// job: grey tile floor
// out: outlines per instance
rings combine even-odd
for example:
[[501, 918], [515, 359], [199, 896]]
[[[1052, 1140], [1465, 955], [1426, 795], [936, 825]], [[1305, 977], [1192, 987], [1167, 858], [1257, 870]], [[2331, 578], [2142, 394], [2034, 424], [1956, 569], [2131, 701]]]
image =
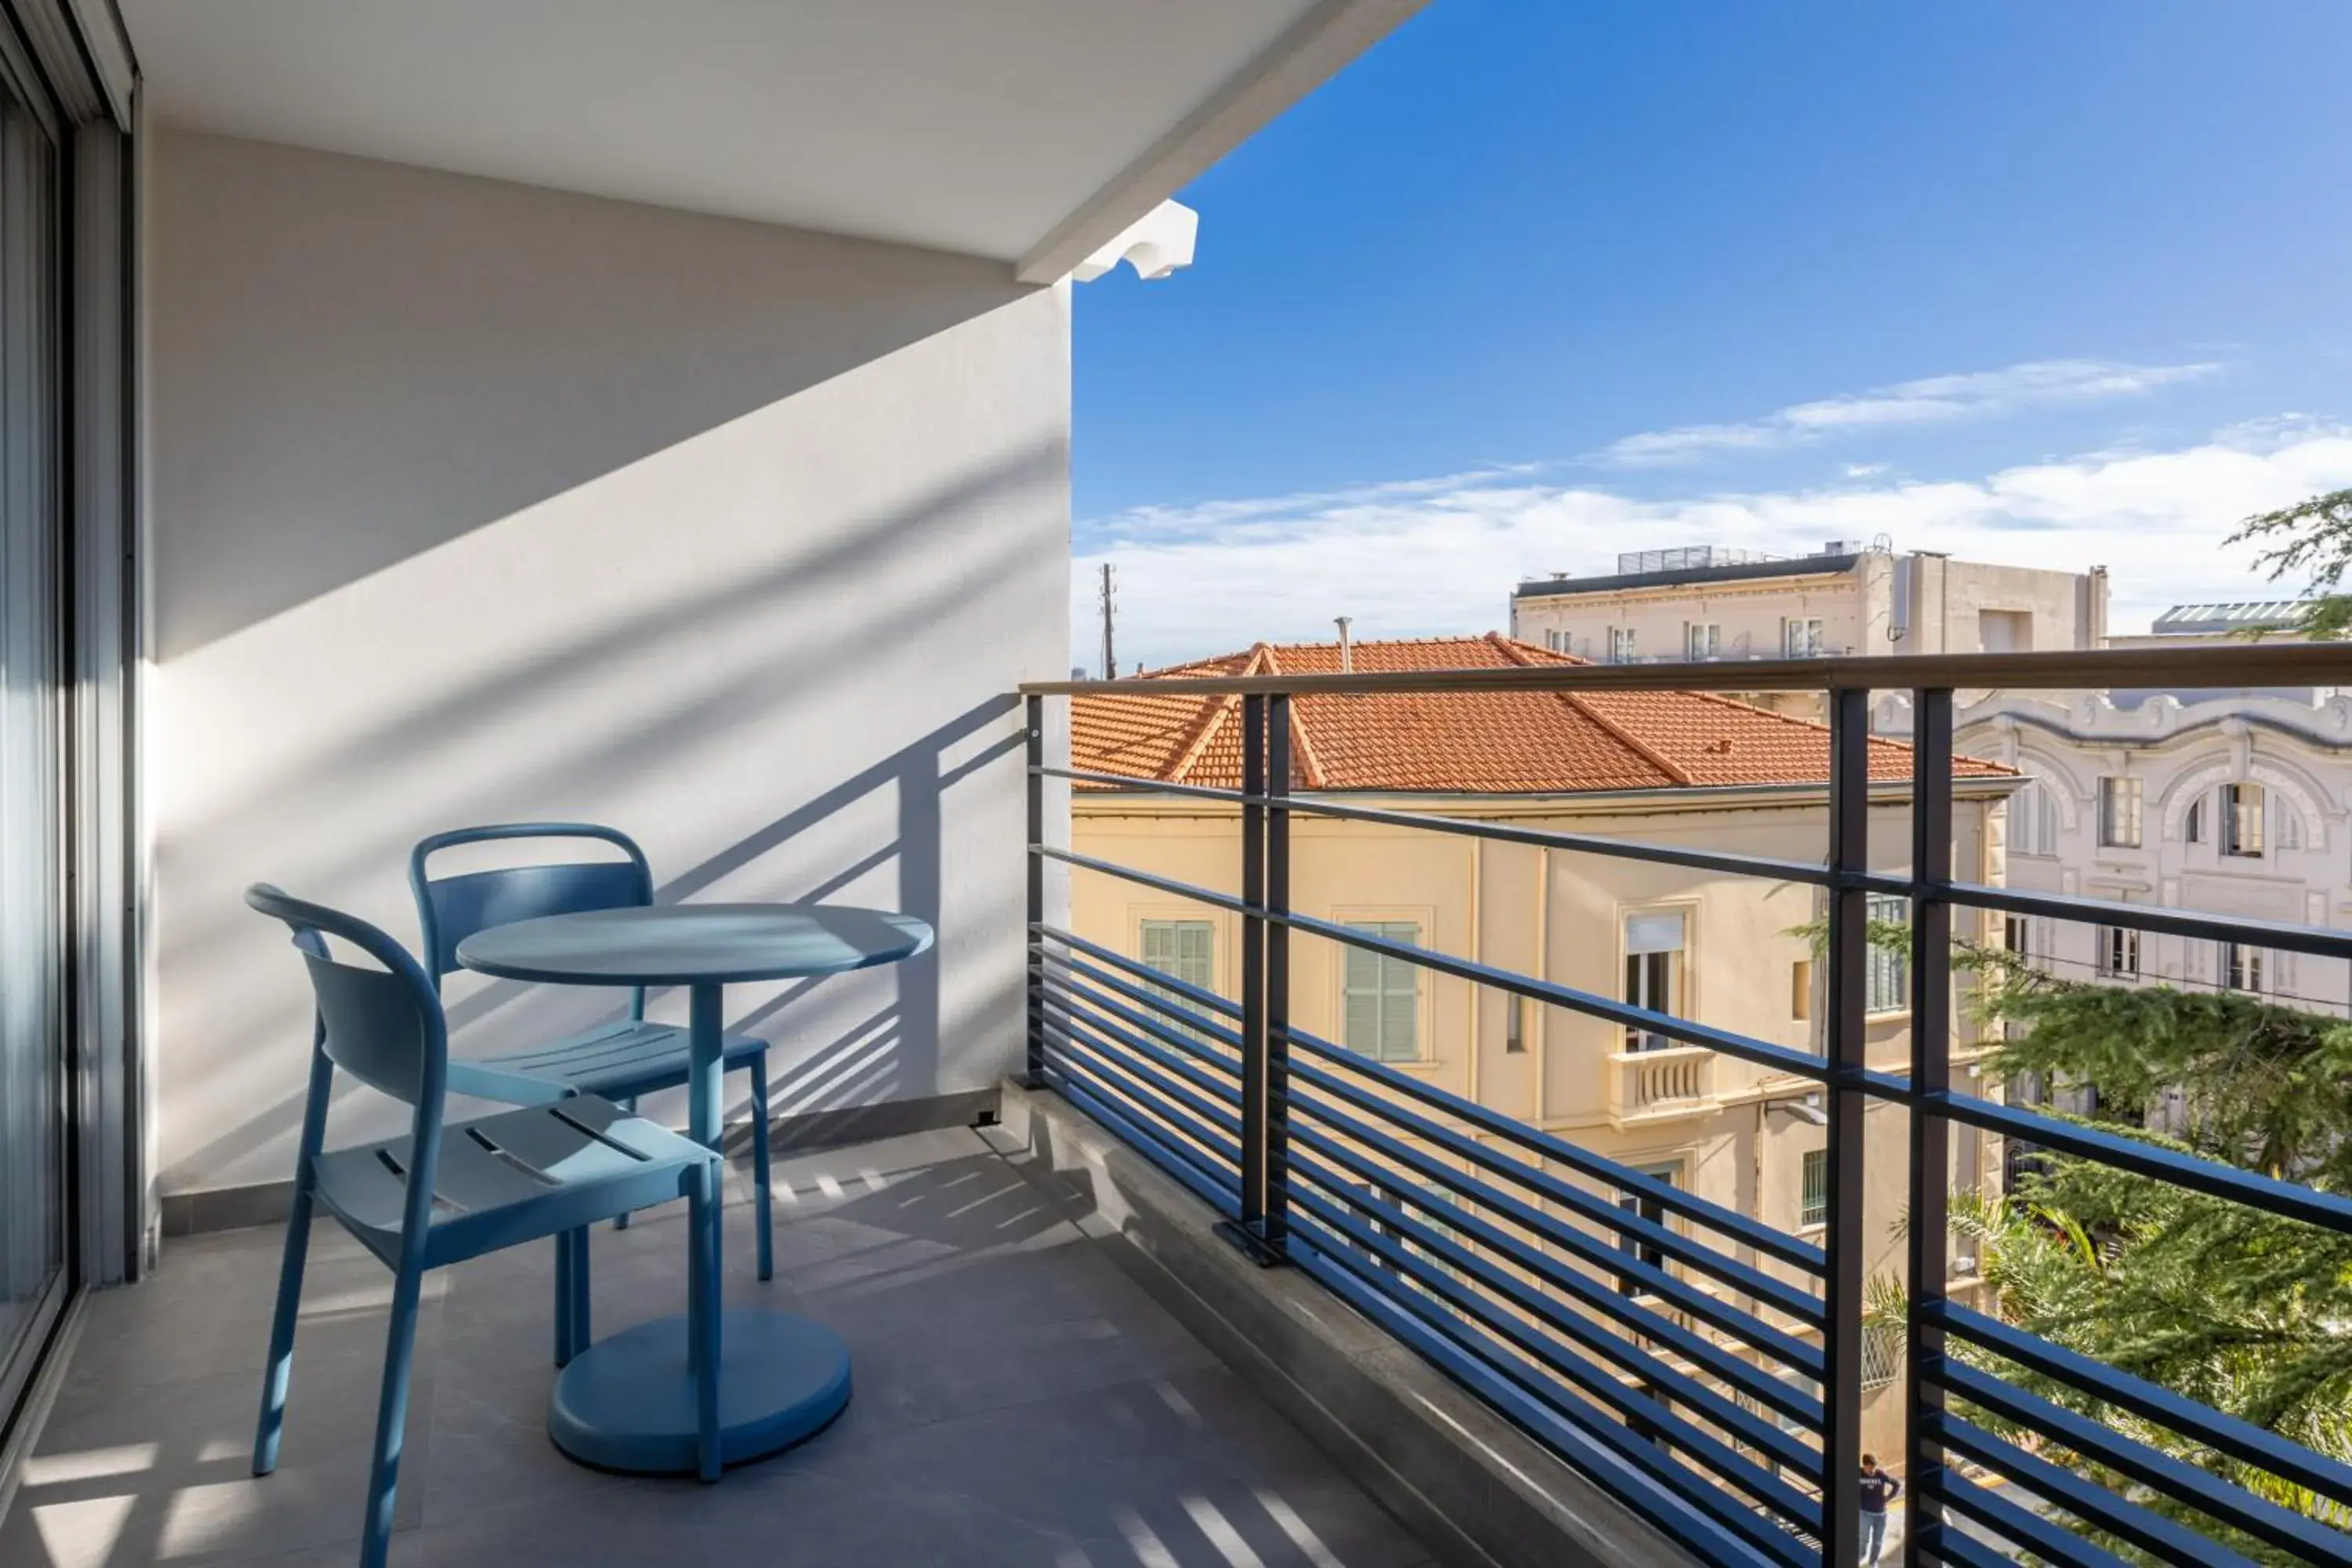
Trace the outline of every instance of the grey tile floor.
[[[776, 1280], [755, 1280], [741, 1170], [728, 1211], [729, 1298], [814, 1314], [851, 1342], [856, 1384], [849, 1411], [802, 1447], [730, 1472], [719, 1485], [608, 1476], [572, 1464], [548, 1441], [551, 1247], [539, 1245], [438, 1272], [427, 1283], [394, 1552], [403, 1568], [527, 1565], [1019, 1565], [1061, 1568], [1417, 1568], [1425, 1551], [1089, 1243], [975, 1132], [956, 1129], [807, 1154], [777, 1167]], [[0, 1534], [4, 1568], [119, 1568], [152, 1563], [323, 1567], [353, 1562], [390, 1277], [330, 1224], [312, 1247], [282, 1468], [260, 1481], [247, 1473], [251, 1423], [281, 1236], [273, 1228], [173, 1241], [152, 1283], [97, 1296], [67, 1382]], [[673, 1207], [594, 1238], [598, 1333], [683, 1309], [683, 1209]]]

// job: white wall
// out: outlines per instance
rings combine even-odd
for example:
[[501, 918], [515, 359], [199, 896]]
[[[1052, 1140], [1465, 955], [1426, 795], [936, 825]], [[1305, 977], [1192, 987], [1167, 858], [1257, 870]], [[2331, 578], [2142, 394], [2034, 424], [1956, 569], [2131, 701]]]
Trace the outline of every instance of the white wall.
[[[1063, 673], [1067, 628], [1067, 295], [1013, 287], [1003, 265], [226, 139], [167, 133], [150, 147], [146, 377], [154, 689], [145, 765], [154, 807], [159, 1165], [164, 1192], [287, 1178], [309, 1037], [307, 990], [281, 931], [242, 905], [256, 879], [359, 912], [415, 942], [404, 858], [416, 837], [474, 820], [580, 816], [623, 825], [646, 844], [667, 898], [826, 898], [912, 909], [940, 926], [937, 957], [805, 987], [731, 990], [728, 1016], [776, 1040], [786, 1110], [932, 1094], [989, 1084], [1021, 1051], [1022, 785], [1013, 687]], [[478, 1055], [610, 1010], [617, 995], [491, 985], [452, 979], [457, 1051]], [[338, 1105], [337, 1138], [394, 1124], [363, 1090]]]

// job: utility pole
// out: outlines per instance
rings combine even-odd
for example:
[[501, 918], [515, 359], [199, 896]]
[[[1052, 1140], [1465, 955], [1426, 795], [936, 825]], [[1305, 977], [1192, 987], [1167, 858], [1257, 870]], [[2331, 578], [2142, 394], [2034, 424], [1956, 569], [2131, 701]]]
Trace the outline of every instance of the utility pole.
[[1113, 566], [1107, 562], [1102, 564], [1100, 595], [1102, 627], [1102, 666], [1105, 680], [1116, 679], [1118, 673], [1114, 651], [1114, 631], [1115, 604]]

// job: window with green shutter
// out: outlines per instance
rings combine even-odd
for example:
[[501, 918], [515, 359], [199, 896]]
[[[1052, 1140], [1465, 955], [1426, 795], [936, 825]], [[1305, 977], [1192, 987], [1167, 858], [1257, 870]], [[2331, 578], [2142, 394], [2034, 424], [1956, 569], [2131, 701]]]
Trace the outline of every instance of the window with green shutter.
[[1799, 1223], [1801, 1227], [1826, 1225], [1829, 1208], [1827, 1150], [1806, 1151], [1802, 1155], [1801, 1205]]
[[[1343, 973], [1342, 1043], [1349, 1048], [1381, 1061], [1403, 1061], [1420, 1058], [1418, 1033], [1421, 966], [1398, 957], [1351, 946], [1346, 948]], [[1349, 929], [1394, 942], [1420, 946], [1421, 927], [1412, 921], [1352, 921]]]
[[[1207, 921], [1146, 920], [1140, 923], [1141, 963], [1183, 984], [1214, 993], [1213, 922]], [[1207, 1016], [1201, 1005], [1168, 987], [1150, 986], [1188, 1016]], [[1181, 1020], [1171, 1019], [1182, 1027]]]
[[[1908, 1010], [1911, 1004], [1908, 952], [1873, 941], [1866, 949], [1867, 964], [1866, 1011], [1874, 1014]], [[1871, 894], [1866, 902], [1866, 918], [1872, 926], [1881, 929], [1907, 925], [1911, 918], [1909, 900], [1898, 895]]]

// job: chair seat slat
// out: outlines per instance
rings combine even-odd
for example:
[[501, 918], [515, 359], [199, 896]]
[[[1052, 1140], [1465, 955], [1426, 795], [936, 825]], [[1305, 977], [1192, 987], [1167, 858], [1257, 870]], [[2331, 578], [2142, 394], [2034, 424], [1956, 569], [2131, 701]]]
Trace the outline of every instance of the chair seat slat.
[[[689, 1074], [688, 1035], [683, 1026], [656, 1022], [607, 1026], [549, 1045], [481, 1058], [484, 1065], [557, 1079], [586, 1092], [624, 1099], [683, 1084]], [[741, 1063], [767, 1050], [766, 1041], [747, 1035], [729, 1035], [722, 1038], [722, 1058], [730, 1063]]]

